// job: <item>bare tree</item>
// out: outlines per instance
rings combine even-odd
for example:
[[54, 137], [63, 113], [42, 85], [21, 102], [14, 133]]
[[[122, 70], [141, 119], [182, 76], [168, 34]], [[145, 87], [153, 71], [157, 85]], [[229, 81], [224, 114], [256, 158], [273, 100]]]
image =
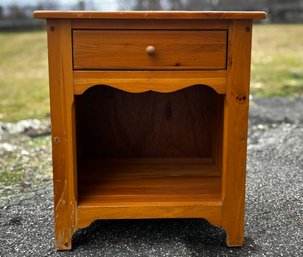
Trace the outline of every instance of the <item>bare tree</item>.
[[184, 6], [182, 1], [181, 0], [177, 0], [173, 1], [175, 0], [170, 0], [170, 9], [173, 10], [181, 10], [185, 8], [185, 6]]
[[137, 0], [135, 5], [134, 6], [134, 10], [162, 10], [161, 1], [162, 0]]

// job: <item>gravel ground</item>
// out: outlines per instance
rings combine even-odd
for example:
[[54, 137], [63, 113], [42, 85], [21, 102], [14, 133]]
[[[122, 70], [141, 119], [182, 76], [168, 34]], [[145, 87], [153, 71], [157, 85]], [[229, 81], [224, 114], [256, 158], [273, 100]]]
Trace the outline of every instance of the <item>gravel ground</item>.
[[53, 247], [53, 217], [51, 167], [48, 120], [42, 121], [24, 121], [14, 124], [0, 123], [0, 257], [53, 256], [151, 256], [159, 257], [164, 256], [277, 256], [303, 256], [303, 98], [290, 99], [282, 98], [256, 99], [251, 102], [247, 173], [247, 195], [245, 231], [245, 245], [241, 248], [226, 248], [225, 243], [225, 234], [223, 230], [215, 227], [201, 219], [141, 220], [95, 221], [89, 228], [78, 231], [73, 238], [74, 251], [56, 252]]

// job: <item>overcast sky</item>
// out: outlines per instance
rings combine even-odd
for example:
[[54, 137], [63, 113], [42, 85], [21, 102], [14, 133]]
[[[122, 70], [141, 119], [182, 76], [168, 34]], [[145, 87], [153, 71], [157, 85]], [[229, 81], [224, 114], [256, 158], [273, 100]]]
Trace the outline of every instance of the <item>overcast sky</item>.
[[[2, 6], [6, 6], [10, 5], [15, 4], [22, 6], [27, 5], [37, 5], [42, 2], [46, 3], [46, 2], [50, 3], [54, 2], [58, 4], [63, 8], [65, 9], [69, 6], [74, 6], [80, 1], [78, 0], [43, 0], [45, 1], [39, 0], [0, 0], [0, 5]], [[117, 0], [90, 0], [86, 0], [85, 2], [87, 9], [91, 9], [94, 8], [101, 11], [104, 10], [109, 11], [113, 11], [118, 9], [118, 7]]]

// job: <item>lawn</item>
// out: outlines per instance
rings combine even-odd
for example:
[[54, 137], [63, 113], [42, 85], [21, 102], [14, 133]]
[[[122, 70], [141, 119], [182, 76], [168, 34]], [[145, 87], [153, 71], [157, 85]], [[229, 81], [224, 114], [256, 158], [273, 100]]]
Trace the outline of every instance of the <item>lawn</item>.
[[253, 45], [251, 77], [251, 93], [254, 95], [261, 96], [263, 95], [268, 96], [277, 95], [286, 96], [303, 95], [303, 27], [301, 23], [297, 25], [259, 25], [254, 27], [253, 34]]
[[[24, 32], [0, 33], [0, 120], [9, 121], [13, 121], [30, 118], [42, 118], [49, 114], [48, 87], [47, 54], [46, 35], [45, 30], [35, 32]], [[253, 48], [251, 93], [257, 96], [264, 96], [282, 95], [288, 96], [303, 95], [303, 25], [255, 25], [253, 33]]]
[[40, 32], [26, 32], [0, 33], [0, 120], [13, 121], [30, 118], [41, 118], [49, 113], [48, 86], [47, 51], [46, 32], [38, 31]]

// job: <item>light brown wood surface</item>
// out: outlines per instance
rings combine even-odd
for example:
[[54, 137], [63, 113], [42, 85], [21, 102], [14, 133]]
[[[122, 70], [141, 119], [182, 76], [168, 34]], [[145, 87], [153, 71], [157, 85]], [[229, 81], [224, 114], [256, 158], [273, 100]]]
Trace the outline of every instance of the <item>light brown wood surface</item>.
[[83, 161], [79, 168], [78, 181], [79, 179], [79, 192], [78, 205], [85, 206], [122, 206], [187, 205], [191, 205], [199, 203], [221, 203], [221, 180], [218, 172], [211, 158], [149, 158], [127, 159], [101, 159], [97, 161]]
[[71, 19], [101, 19], [105, 18], [110, 19], [117, 19], [121, 18], [126, 19], [262, 19], [266, 18], [266, 13], [259, 11], [249, 12], [241, 11], [243, 12], [221, 11], [196, 11], [198, 12], [192, 11], [134, 11], [112, 12], [83, 11], [35, 11], [33, 15], [35, 18], [60, 19], [64, 18]]
[[75, 29], [126, 29], [128, 30], [133, 29], [156, 30], [154, 29], [168, 30], [172, 29], [183, 30], [206, 29], [211, 28], [215, 30], [220, 29], [224, 30], [228, 29], [229, 20], [223, 19], [219, 20], [213, 19], [187, 19], [184, 23], [184, 20], [180, 19], [165, 19], [167, 20], [159, 19], [128, 19], [126, 20], [122, 18], [112, 19], [107, 18], [97, 19], [83, 19], [71, 19], [72, 28]]
[[213, 107], [212, 113], [212, 118], [209, 125], [210, 126], [211, 140], [211, 150], [210, 148], [212, 158], [220, 174], [222, 174], [222, 165], [223, 143], [223, 139], [224, 117], [224, 106], [226, 99], [226, 95], [224, 94], [217, 94], [212, 102], [216, 103]]
[[222, 190], [224, 200], [223, 207], [223, 223], [227, 236], [227, 246], [239, 246], [243, 245], [244, 237], [244, 220], [245, 198], [246, 162], [248, 118], [249, 94], [250, 73], [252, 20], [245, 20], [243, 21], [232, 21], [230, 25], [229, 40], [229, 55], [228, 66], [227, 89], [224, 118], [224, 137], [223, 142], [224, 146], [223, 161], [223, 192]]
[[87, 206], [78, 206], [77, 211], [77, 223], [79, 228], [83, 228], [89, 226], [93, 220], [104, 219], [139, 219], [166, 218], [203, 218], [208, 220], [212, 224], [216, 226], [222, 226], [222, 206], [218, 204], [212, 205], [207, 205], [202, 203], [202, 204], [193, 205], [189, 206], [145, 206], [141, 207], [123, 206], [122, 207], [116, 206], [109, 207]]
[[124, 71], [123, 73], [119, 73], [112, 71], [74, 71], [74, 93], [78, 95], [82, 94], [88, 89], [96, 85], [108, 85], [124, 91], [135, 93], [150, 91], [165, 93], [172, 92], [194, 85], [199, 85], [203, 87], [210, 87], [215, 90], [219, 94], [226, 94], [226, 70], [217, 70], [215, 71], [180, 71], [176, 72], [170, 71]]
[[221, 208], [222, 204], [221, 193], [221, 179], [217, 170], [211, 158], [143, 158], [138, 159], [114, 159], [86, 160], [80, 165], [79, 178], [78, 221], [79, 228], [87, 226], [96, 219], [111, 219], [122, 218], [126, 219], [143, 218], [173, 218], [177, 217], [184, 218], [194, 218], [207, 217], [209, 221], [216, 225], [221, 225]]
[[[55, 244], [57, 249], [71, 249], [71, 238], [77, 227], [76, 220], [77, 193], [76, 186], [76, 165], [74, 124], [73, 84], [72, 69], [72, 61], [71, 26], [69, 20], [52, 20], [47, 23], [48, 37], [49, 73], [52, 134], [53, 170], [54, 192], [54, 208], [55, 230]], [[50, 29], [55, 27], [55, 30]]]
[[[265, 19], [265, 12], [62, 12], [40, 11], [34, 13], [35, 18], [48, 18], [49, 68], [53, 151], [55, 222], [55, 240], [57, 250], [72, 249], [72, 235], [77, 229], [86, 227], [97, 219], [175, 218], [205, 218], [214, 225], [223, 227], [227, 233], [227, 246], [242, 246], [244, 237], [245, 182], [251, 41], [252, 19]], [[149, 56], [146, 52], [147, 45], [155, 47], [155, 55]]]
[[[110, 69], [143, 70], [190, 69], [226, 69], [226, 50], [227, 32], [223, 30], [131, 30], [73, 30], [73, 57], [74, 69]], [[148, 54], [146, 50], [147, 46], [154, 49], [154, 55]]]

